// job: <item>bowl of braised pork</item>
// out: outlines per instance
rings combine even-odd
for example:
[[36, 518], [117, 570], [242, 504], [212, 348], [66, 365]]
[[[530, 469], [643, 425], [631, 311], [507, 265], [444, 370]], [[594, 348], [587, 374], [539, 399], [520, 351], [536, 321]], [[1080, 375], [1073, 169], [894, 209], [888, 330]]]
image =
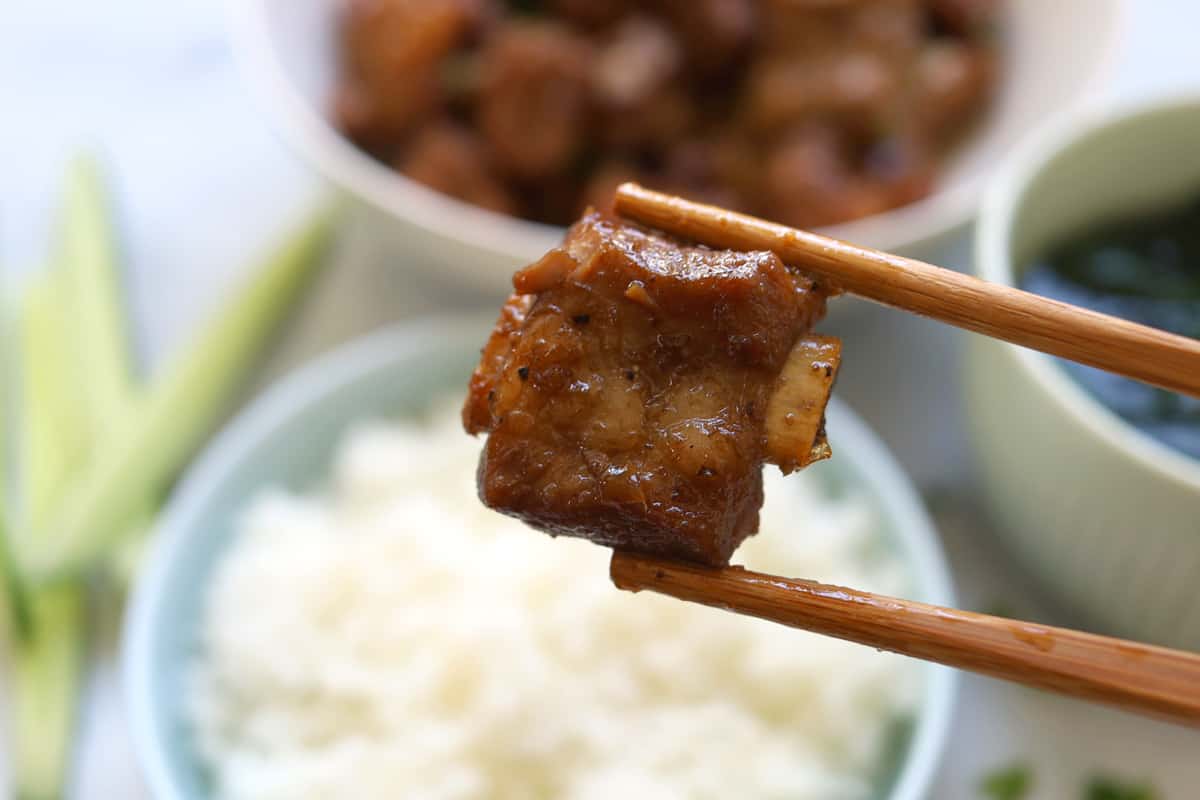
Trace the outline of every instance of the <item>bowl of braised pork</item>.
[[658, 0], [644, 5], [624, 2], [443, 0], [249, 0], [232, 4], [236, 44], [261, 103], [285, 141], [364, 210], [373, 239], [408, 263], [493, 294], [506, 289], [512, 269], [537, 257], [562, 237], [562, 228], [589, 206], [603, 209], [616, 185], [625, 179], [890, 251], [921, 255], [971, 219], [987, 171], [1023, 134], [1047, 116], [1082, 101], [1107, 69], [1121, 0], [1066, 0], [1051, 12], [1033, 0], [912, 0], [849, 3], [784, 0]]

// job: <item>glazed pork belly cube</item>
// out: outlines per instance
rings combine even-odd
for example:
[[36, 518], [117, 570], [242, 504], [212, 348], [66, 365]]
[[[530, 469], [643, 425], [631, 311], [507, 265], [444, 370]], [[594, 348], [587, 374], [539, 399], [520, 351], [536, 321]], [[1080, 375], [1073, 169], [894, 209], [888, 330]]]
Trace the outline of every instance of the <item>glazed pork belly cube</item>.
[[602, 545], [716, 565], [725, 564], [740, 543], [756, 531], [762, 498], [762, 464], [769, 461], [788, 471], [829, 455], [824, 433], [824, 410], [841, 355], [838, 340], [808, 333], [824, 311], [826, 292], [767, 252], [735, 252], [680, 245], [668, 239], [590, 212], [569, 230], [563, 245], [514, 275], [515, 293], [505, 306], [471, 381], [462, 418], [469, 433], [489, 433], [477, 475], [483, 503], [552, 535], [580, 536]]

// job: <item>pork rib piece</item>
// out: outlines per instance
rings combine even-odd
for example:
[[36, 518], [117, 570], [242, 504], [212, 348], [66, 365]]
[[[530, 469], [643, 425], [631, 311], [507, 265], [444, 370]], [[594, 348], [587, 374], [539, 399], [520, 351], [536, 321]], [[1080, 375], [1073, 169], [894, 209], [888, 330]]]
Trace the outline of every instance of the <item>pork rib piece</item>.
[[807, 278], [786, 268], [773, 253], [720, 251], [682, 245], [658, 235], [590, 213], [570, 229], [562, 245], [514, 275], [515, 294], [507, 301], [471, 381], [462, 419], [469, 433], [489, 432], [477, 475], [483, 503], [553, 535], [579, 536], [603, 545], [713, 564], [724, 564], [742, 541], [756, 531], [762, 499], [762, 464], [771, 461], [787, 472], [830, 455], [824, 432], [824, 411], [840, 359], [840, 342], [808, 333], [824, 312], [826, 293]]

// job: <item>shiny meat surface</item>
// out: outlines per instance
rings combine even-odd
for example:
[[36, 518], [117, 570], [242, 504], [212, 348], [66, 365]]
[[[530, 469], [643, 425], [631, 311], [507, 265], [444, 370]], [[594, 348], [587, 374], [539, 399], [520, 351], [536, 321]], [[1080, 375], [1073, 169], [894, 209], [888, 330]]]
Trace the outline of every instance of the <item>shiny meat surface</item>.
[[762, 496], [762, 464], [768, 460], [789, 471], [830, 454], [824, 435], [824, 412], [841, 354], [837, 340], [808, 334], [825, 309], [825, 292], [766, 252], [731, 252], [688, 247], [592, 213], [570, 228], [563, 245], [514, 275], [515, 293], [505, 306], [471, 381], [462, 419], [469, 433], [489, 433], [477, 475], [482, 501], [553, 535], [579, 536], [604, 545], [714, 564], [725, 564], [740, 542], [756, 531]]

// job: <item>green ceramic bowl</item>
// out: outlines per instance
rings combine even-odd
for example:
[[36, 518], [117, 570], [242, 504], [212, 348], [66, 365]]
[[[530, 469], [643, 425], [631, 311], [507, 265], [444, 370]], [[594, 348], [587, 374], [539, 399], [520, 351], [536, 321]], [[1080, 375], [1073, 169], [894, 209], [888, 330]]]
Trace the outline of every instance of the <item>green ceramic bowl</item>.
[[[1200, 649], [1200, 462], [1134, 428], [1074, 382], [1053, 358], [984, 337], [972, 337], [965, 371], [969, 419], [987, 506], [999, 533], [1029, 572], [1064, 604], [1106, 632], [1180, 648]], [[987, 195], [976, 236], [976, 270], [985, 280], [1019, 286], [1022, 269], [1048, 246], [1107, 221], [1178, 202], [1200, 191], [1200, 94], [1143, 101], [1131, 106], [1061, 117], [1011, 156]]]
[[[182, 707], [186, 666], [196, 653], [200, 615], [210, 576], [233, 536], [238, 512], [265, 486], [310, 487], [321, 485], [342, 433], [358, 419], [414, 414], [448, 391], [463, 387], [487, 330], [488, 320], [427, 319], [378, 333], [319, 360], [276, 386], [224, 430], [191, 469], [162, 519], [153, 551], [133, 597], [124, 646], [124, 673], [136, 750], [153, 795], [161, 800], [198, 800], [210, 796], [204, 771], [187, 730]], [[881, 542], [895, 549], [910, 567], [914, 599], [952, 605], [953, 592], [938, 538], [912, 487], [882, 444], [849, 410], [837, 403], [831, 405], [828, 426], [838, 457], [814, 469], [838, 489], [858, 488], [879, 510]], [[918, 800], [925, 797], [947, 737], [956, 681], [952, 670], [926, 664], [922, 699], [914, 719], [897, 721], [894, 752], [879, 776], [880, 800]]]

